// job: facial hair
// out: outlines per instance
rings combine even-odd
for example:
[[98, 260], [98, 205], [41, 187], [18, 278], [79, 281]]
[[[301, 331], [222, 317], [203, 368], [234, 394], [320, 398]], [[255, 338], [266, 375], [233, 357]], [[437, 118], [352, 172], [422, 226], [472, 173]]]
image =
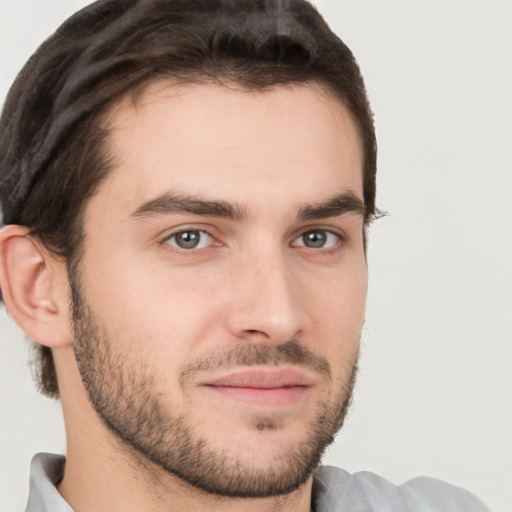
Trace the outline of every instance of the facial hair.
[[[134, 362], [132, 354], [122, 352], [122, 340], [114, 340], [84, 298], [78, 274], [70, 271], [74, 333], [74, 351], [81, 377], [91, 403], [105, 426], [130, 450], [183, 481], [206, 493], [235, 498], [261, 498], [288, 494], [303, 485], [318, 465], [324, 452], [342, 425], [350, 404], [357, 371], [356, 360], [350, 362], [345, 383], [329, 395], [329, 399], [319, 401], [317, 414], [311, 422], [304, 439], [286, 453], [272, 459], [261, 468], [230, 452], [212, 445], [206, 436], [196, 431], [187, 415], [173, 414], [156, 391], [155, 377], [143, 361]], [[183, 390], [200, 372], [217, 368], [225, 369], [264, 365], [290, 364], [308, 369], [316, 373], [326, 388], [332, 388], [330, 365], [325, 359], [315, 354], [295, 339], [277, 346], [260, 343], [246, 343], [235, 345], [219, 353], [212, 354], [187, 363], [180, 371], [180, 384]], [[253, 427], [258, 431], [279, 429], [279, 421], [270, 414], [258, 416]]]

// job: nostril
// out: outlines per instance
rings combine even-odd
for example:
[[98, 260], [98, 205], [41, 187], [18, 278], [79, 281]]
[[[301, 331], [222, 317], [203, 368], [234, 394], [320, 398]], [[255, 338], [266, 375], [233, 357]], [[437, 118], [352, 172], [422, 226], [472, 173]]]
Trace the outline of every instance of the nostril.
[[266, 333], [260, 330], [254, 329], [247, 329], [245, 332], [248, 334], [254, 335], [255, 334], [264, 334], [265, 336], [269, 336]]
[[272, 336], [264, 330], [258, 329], [244, 329], [242, 333], [240, 333], [240, 337], [245, 339], [254, 341], [261, 340], [267, 340], [271, 338]]

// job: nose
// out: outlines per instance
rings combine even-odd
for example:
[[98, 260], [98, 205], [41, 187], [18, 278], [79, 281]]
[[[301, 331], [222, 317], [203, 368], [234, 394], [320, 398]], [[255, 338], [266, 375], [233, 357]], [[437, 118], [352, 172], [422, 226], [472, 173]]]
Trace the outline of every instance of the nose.
[[298, 280], [285, 256], [276, 250], [277, 254], [260, 254], [249, 258], [237, 268], [236, 277], [233, 281], [234, 291], [227, 319], [227, 327], [231, 334], [240, 339], [251, 341], [263, 341], [274, 344], [279, 344], [294, 339], [299, 339], [310, 323], [305, 306], [305, 297]]

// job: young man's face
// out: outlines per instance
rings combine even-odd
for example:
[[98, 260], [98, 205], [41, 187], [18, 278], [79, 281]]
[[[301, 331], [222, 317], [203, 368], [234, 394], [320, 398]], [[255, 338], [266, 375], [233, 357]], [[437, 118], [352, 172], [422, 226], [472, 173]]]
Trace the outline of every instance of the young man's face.
[[114, 109], [110, 119], [109, 149], [114, 158], [114, 170], [86, 207], [84, 255], [72, 280], [75, 290], [76, 354], [91, 400], [105, 423], [131, 446], [164, 469], [209, 492], [234, 496], [260, 496], [285, 493], [305, 481], [341, 424], [351, 392], [364, 314], [367, 280], [363, 235], [362, 147], [354, 123], [341, 104], [314, 86], [277, 87], [266, 92], [249, 92], [233, 86], [196, 85], [176, 86], [164, 82], [151, 86], [135, 105], [128, 99]]

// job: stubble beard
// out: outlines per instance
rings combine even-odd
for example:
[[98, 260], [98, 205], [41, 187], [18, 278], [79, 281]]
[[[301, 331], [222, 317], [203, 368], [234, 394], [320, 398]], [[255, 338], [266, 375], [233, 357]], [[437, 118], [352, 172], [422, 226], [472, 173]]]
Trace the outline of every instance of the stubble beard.
[[[347, 369], [348, 377], [342, 388], [333, 391], [336, 395], [318, 403], [318, 413], [311, 422], [303, 440], [284, 454], [280, 454], [260, 467], [233, 453], [213, 447], [208, 438], [195, 431], [184, 415], [172, 415], [155, 390], [154, 377], [142, 362], [133, 363], [133, 355], [120, 352], [83, 297], [77, 274], [70, 274], [74, 328], [74, 351], [81, 377], [92, 405], [104, 424], [122, 443], [127, 450], [206, 493], [221, 496], [237, 498], [261, 498], [288, 494], [304, 484], [319, 464], [324, 452], [342, 425], [350, 405], [357, 372], [357, 356]], [[324, 374], [325, 380], [330, 373], [328, 362], [315, 355], [297, 341], [292, 340], [280, 346], [246, 343], [235, 346], [215, 363], [208, 357], [186, 365], [180, 376], [182, 381], [214, 364], [218, 367], [292, 363]], [[256, 430], [277, 430], [279, 423], [271, 416], [260, 416], [254, 424]]]

